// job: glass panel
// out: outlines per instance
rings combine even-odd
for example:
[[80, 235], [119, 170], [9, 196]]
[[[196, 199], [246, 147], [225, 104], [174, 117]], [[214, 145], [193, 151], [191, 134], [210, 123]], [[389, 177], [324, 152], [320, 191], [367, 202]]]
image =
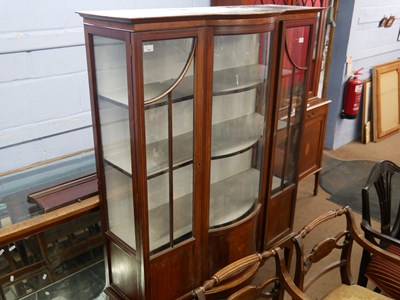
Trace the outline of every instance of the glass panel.
[[285, 40], [286, 45], [283, 60], [283, 65], [281, 81], [280, 96], [278, 105], [279, 109], [278, 129], [276, 137], [274, 164], [274, 175], [272, 183], [272, 189], [276, 192], [282, 189], [295, 181], [295, 177], [297, 174], [297, 155], [299, 144], [299, 136], [301, 128], [301, 113], [304, 102], [306, 90], [305, 82], [307, 71], [307, 64], [310, 33], [311, 26], [302, 26], [300, 27], [287, 28]]
[[130, 138], [128, 104], [128, 97], [125, 42], [104, 37], [94, 36], [93, 38], [96, 73], [100, 126], [105, 182], [105, 191], [107, 204], [108, 220], [109, 230], [124, 241], [132, 248], [136, 248], [135, 239], [135, 229], [132, 186], [132, 176]]
[[106, 189], [107, 199], [107, 206], [109, 226], [109, 230], [133, 248], [136, 246], [135, 237], [135, 231], [134, 212], [132, 203], [133, 195], [131, 178], [111, 166], [106, 164], [105, 167]]
[[242, 219], [253, 211], [259, 200], [261, 167], [263, 163], [264, 135], [264, 127], [270, 33], [240, 35], [218, 36], [214, 37], [214, 59], [212, 121], [210, 209], [209, 223], [211, 228], [223, 226]]
[[124, 104], [128, 104], [127, 82], [126, 59], [126, 54], [125, 43], [122, 41], [103, 37], [95, 36], [93, 37], [96, 74], [97, 93], [99, 97], [103, 97]]
[[99, 111], [101, 127], [103, 158], [109, 164], [128, 174], [132, 174], [131, 167], [130, 136], [129, 127], [129, 116], [127, 107], [122, 107], [106, 100], [104, 100], [100, 96], [98, 101], [99, 107]]
[[146, 149], [148, 184], [148, 196], [150, 247], [150, 252], [155, 253], [167, 247], [171, 247], [182, 240], [192, 236], [193, 184], [193, 61], [196, 40], [192, 38], [157, 41], [148, 41], [143, 44], [143, 53], [145, 105]]
[[150, 101], [162, 95], [169, 90], [180, 81], [179, 87], [174, 90], [174, 98], [187, 97], [192, 97], [193, 93], [193, 69], [187, 73], [187, 77], [183, 77], [187, 67], [191, 66], [191, 54], [193, 54], [194, 38], [183, 38], [183, 39], [148, 41], [143, 43], [143, 57], [144, 95], [145, 102]]
[[0, 177], [0, 230], [22, 221], [45, 213], [44, 208], [38, 205], [37, 201], [32, 201], [29, 197], [30, 194], [45, 189], [92, 174], [96, 172], [94, 155], [93, 151], [92, 151], [53, 161], [7, 174]]

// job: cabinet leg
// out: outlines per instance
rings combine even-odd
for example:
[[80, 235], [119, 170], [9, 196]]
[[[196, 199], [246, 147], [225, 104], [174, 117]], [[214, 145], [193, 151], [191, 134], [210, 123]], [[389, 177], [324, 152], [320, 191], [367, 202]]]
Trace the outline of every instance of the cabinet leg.
[[319, 184], [320, 178], [320, 171], [319, 171], [315, 173], [314, 191], [314, 195], [315, 197], [318, 193]]

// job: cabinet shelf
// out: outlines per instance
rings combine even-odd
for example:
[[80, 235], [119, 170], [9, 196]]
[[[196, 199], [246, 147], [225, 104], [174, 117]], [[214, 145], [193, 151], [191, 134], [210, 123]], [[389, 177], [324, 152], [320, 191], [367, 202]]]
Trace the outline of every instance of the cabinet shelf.
[[[259, 180], [260, 172], [256, 169], [249, 169], [212, 184], [211, 189], [210, 203], [213, 209], [210, 213], [210, 227], [219, 227], [230, 224], [238, 220], [247, 215], [258, 199]], [[166, 203], [149, 210], [149, 218], [153, 221], [148, 223], [150, 224], [150, 237], [152, 249], [156, 249], [164, 245], [169, 242], [169, 233], [167, 224], [169, 219], [169, 204]], [[174, 235], [174, 239], [178, 238], [184, 234], [191, 232], [192, 228], [192, 212], [188, 210], [190, 201], [192, 201], [192, 194], [188, 194], [180, 198], [174, 199], [174, 226], [175, 230]], [[164, 194], [158, 190], [154, 193]]]
[[[147, 161], [147, 173], [149, 178], [162, 174], [168, 170], [168, 138], [163, 140], [146, 145]], [[193, 158], [193, 133], [189, 132], [175, 137], [173, 139], [173, 157], [174, 161], [173, 164], [175, 168], [186, 165], [192, 162]]]
[[210, 206], [214, 208], [210, 213], [209, 226], [212, 228], [219, 227], [230, 224], [238, 220], [247, 215], [247, 214], [258, 200], [260, 171], [252, 168], [239, 173], [218, 182], [211, 184]]
[[237, 92], [241, 92], [255, 88], [258, 84], [262, 83], [262, 81], [265, 76], [266, 69], [265, 65], [253, 64], [254, 65], [249, 65], [225, 69], [215, 71], [213, 75], [214, 79], [213, 90], [213, 95], [215, 96], [229, 94]]
[[[182, 80], [172, 92], [172, 97], [174, 103], [191, 99], [193, 99], [194, 76], [190, 75], [182, 79]], [[145, 101], [152, 99], [160, 95], [173, 85], [175, 81], [174, 79], [172, 79], [162, 82], [156, 82], [148, 83], [144, 85], [144, 97]], [[150, 109], [155, 107], [162, 106], [167, 104], [165, 97], [154, 103], [146, 105], [144, 109]]]
[[248, 115], [223, 122], [216, 124], [212, 126], [212, 144], [211, 155], [212, 159], [222, 158], [236, 154], [248, 149], [258, 142], [258, 141], [262, 135], [264, 118], [261, 114], [253, 113]]
[[120, 239], [133, 248], [136, 249], [136, 242], [135, 235], [134, 231], [132, 227], [132, 220], [127, 218], [120, 218], [119, 222], [115, 224], [113, 224], [113, 228], [109, 231], [111, 232]]
[[[169, 203], [164, 204], [149, 210], [149, 219], [151, 220], [149, 229], [150, 243], [151, 250], [157, 249], [168, 243], [170, 238], [169, 233]], [[189, 194], [174, 200], [174, 240], [192, 231], [192, 212], [188, 210], [188, 207], [191, 207], [190, 203], [192, 200], [192, 194]]]
[[132, 176], [131, 165], [131, 157], [129, 152], [125, 149], [130, 149], [130, 146], [127, 140], [126, 142], [122, 142], [108, 147], [107, 151], [103, 151], [108, 154], [104, 157], [105, 162], [109, 165], [117, 169], [123, 173], [128, 176]]
[[[213, 95], [216, 96], [240, 92], [250, 90], [256, 87], [261, 83], [265, 73], [265, 66], [263, 65], [253, 64], [255, 65], [249, 65], [215, 71], [213, 75], [214, 77]], [[193, 99], [193, 86], [194, 79], [192, 75], [189, 75], [184, 78], [176, 88], [172, 91], [173, 103]], [[175, 82], [174, 78], [163, 82], [152, 82], [144, 85], [144, 100], [149, 100], [160, 95], [170, 87]], [[120, 89], [100, 93], [99, 98], [127, 107], [128, 103], [127, 93], [126, 89]], [[146, 105], [146, 109], [149, 109], [167, 104], [164, 98], [152, 104]]]
[[104, 100], [108, 102], [119, 106], [124, 108], [128, 108], [128, 103], [127, 90], [125, 89], [118, 89], [110, 91], [104, 92], [103, 92], [98, 95], [99, 100]]
[[[249, 115], [237, 118], [216, 124], [212, 126], [212, 144], [211, 155], [213, 159], [222, 158], [240, 153], [248, 149], [258, 142], [263, 130], [263, 116], [257, 113], [254, 113]], [[146, 148], [147, 154], [147, 165], [148, 177], [153, 177], [161, 174], [167, 171], [168, 165], [168, 140], [166, 139], [155, 143], [148, 144]], [[193, 132], [173, 137], [173, 146], [174, 168], [187, 165], [192, 162], [193, 153]]]
[[[257, 113], [248, 115], [223, 122], [213, 125], [212, 130], [212, 148], [211, 153], [212, 159], [222, 158], [240, 153], [248, 149], [257, 143], [263, 131], [263, 116]], [[147, 161], [147, 173], [149, 178], [155, 177], [164, 173], [168, 170], [168, 140], [167, 139], [146, 145]], [[177, 168], [191, 163], [193, 155], [193, 133], [189, 132], [173, 138], [173, 154], [174, 160], [173, 167]], [[122, 149], [130, 149], [127, 141], [112, 146], [107, 149], [105, 160], [111, 165], [127, 174], [131, 175], [131, 163], [130, 154]]]

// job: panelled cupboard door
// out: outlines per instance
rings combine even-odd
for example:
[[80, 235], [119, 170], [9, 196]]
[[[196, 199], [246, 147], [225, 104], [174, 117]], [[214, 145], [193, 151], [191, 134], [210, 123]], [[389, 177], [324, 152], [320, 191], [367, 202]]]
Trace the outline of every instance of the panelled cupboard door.
[[[265, 164], [266, 134], [269, 108], [268, 91], [272, 34], [268, 31], [258, 31], [250, 32], [248, 28], [245, 33], [227, 34], [222, 31], [214, 35], [213, 42], [212, 98], [211, 111], [210, 187], [209, 228], [210, 249], [208, 254], [210, 258], [211, 272], [232, 261], [255, 251], [257, 222], [262, 201], [265, 196]], [[218, 257], [218, 263], [212, 260]], [[230, 242], [228, 246], [224, 240]]]

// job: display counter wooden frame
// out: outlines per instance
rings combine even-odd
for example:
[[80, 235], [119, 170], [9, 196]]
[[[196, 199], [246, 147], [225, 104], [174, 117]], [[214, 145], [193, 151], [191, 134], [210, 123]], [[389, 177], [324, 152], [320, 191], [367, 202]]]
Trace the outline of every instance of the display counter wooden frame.
[[31, 218], [1, 229], [0, 238], [0, 244], [6, 244], [14, 241], [43, 231], [49, 228], [49, 227], [57, 225], [92, 211], [98, 208], [99, 204], [98, 196], [93, 196], [81, 202], [78, 202], [55, 210], [48, 213]]

